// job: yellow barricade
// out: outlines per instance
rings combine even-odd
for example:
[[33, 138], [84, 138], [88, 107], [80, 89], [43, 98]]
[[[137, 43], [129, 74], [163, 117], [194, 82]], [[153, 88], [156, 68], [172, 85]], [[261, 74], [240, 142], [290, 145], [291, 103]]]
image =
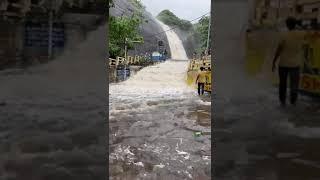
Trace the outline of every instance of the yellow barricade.
[[112, 66], [116, 66], [117, 62], [116, 59], [109, 58], [109, 65]]
[[[279, 37], [279, 33], [275, 32], [263, 32], [255, 31], [247, 34], [247, 47], [246, 70], [249, 74], [254, 76], [259, 74], [263, 75], [267, 75], [267, 77], [270, 77], [270, 84], [278, 84], [278, 73], [271, 73], [272, 59], [274, 55], [276, 46], [278, 41], [277, 40]], [[308, 55], [309, 53], [308, 62], [304, 64], [307, 65], [307, 69], [315, 70], [316, 73], [310, 73], [302, 71], [300, 83], [300, 90], [311, 93], [316, 95], [320, 95], [320, 82], [320, 74], [316, 71], [320, 72], [320, 33], [313, 31], [304, 31], [305, 39], [308, 49]], [[305, 69], [302, 66], [301, 70]], [[303, 51], [303, 49], [300, 50]]]
[[134, 63], [139, 63], [140, 61], [140, 57], [139, 56], [135, 56], [134, 61]]
[[124, 65], [125, 63], [125, 58], [121, 57], [117, 57], [117, 65], [116, 63], [117, 67], [119, 65]]
[[300, 89], [307, 92], [315, 94], [320, 95], [320, 76], [318, 75], [303, 74], [301, 75], [300, 84]]
[[134, 57], [130, 56], [128, 56], [127, 59], [127, 64], [133, 64], [134, 62]]
[[[209, 60], [197, 60], [193, 59], [192, 61], [191, 59], [189, 66], [187, 74], [187, 80], [186, 80], [188, 85], [194, 87], [192, 88], [197, 88], [197, 86], [195, 83], [196, 79], [200, 69], [200, 67], [204, 67], [206, 69], [211, 68], [211, 61]], [[206, 74], [206, 79], [205, 88], [204, 86], [205, 91], [212, 93], [211, 92], [212, 87], [211, 82], [211, 71], [207, 71]]]
[[204, 90], [208, 92], [211, 92], [212, 88], [211, 81], [211, 71], [208, 71], [206, 74], [206, 81], [205, 85]]

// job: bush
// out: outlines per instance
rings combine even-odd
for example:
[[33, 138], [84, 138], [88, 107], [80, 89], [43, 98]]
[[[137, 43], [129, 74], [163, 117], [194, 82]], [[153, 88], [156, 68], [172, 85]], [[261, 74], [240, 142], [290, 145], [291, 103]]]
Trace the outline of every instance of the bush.
[[[136, 39], [143, 39], [139, 33], [138, 30], [139, 26], [142, 22], [142, 21], [139, 17], [135, 16], [131, 17], [110, 17], [109, 20], [109, 53], [111, 58], [114, 58], [118, 56], [124, 56], [124, 54], [125, 38]], [[128, 45], [128, 49], [132, 49], [133, 48], [133, 44], [129, 42], [127, 45]]]
[[157, 17], [157, 18], [164, 23], [170, 26], [177, 26], [182, 30], [186, 30], [186, 31], [191, 29], [192, 27], [192, 26], [191, 22], [179, 18], [174, 14], [171, 11], [167, 10], [163, 10], [162, 13], [161, 11]]

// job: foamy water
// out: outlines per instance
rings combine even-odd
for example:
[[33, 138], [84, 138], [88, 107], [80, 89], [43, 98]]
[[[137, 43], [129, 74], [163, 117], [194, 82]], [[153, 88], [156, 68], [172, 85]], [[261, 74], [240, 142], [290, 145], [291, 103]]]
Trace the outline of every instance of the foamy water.
[[183, 46], [183, 44], [181, 40], [176, 33], [172, 30], [170, 30], [171, 28], [160, 21], [158, 19], [157, 21], [160, 25], [164, 31], [166, 31], [165, 33], [168, 39], [171, 53], [171, 58], [177, 60], [187, 60], [188, 58], [185, 50]]
[[[144, 68], [140, 71], [134, 76], [130, 78], [126, 81], [118, 84], [114, 84], [110, 85], [110, 97], [109, 95], [110, 103], [110, 114], [116, 108], [120, 105], [121, 106], [123, 102], [122, 100], [126, 100], [126, 102], [134, 104], [143, 102], [147, 102], [147, 100], [154, 100], [178, 98], [187, 98], [191, 95], [194, 95], [194, 90], [188, 87], [185, 82], [186, 75], [186, 71], [188, 66], [187, 56], [181, 40], [174, 31], [167, 31], [166, 33], [169, 42], [172, 58], [180, 61], [171, 61], [169, 60], [163, 63]], [[168, 26], [159, 21], [158, 21], [162, 28], [165, 30], [171, 29]], [[131, 102], [127, 101], [131, 100]]]
[[[177, 126], [179, 124], [184, 127], [194, 127], [195, 120], [189, 117], [190, 113], [190, 109], [195, 110], [199, 106], [205, 106], [199, 98], [195, 90], [187, 86], [186, 81], [186, 74], [188, 65], [187, 56], [182, 44], [176, 33], [168, 30], [167, 35], [173, 60], [168, 61], [144, 68], [124, 82], [109, 85], [109, 117], [110, 137], [109, 142], [114, 149], [110, 153], [109, 158], [112, 160], [111, 167], [116, 166], [116, 161], [125, 162], [131, 165], [133, 170], [139, 168], [138, 173], [145, 178], [150, 179], [157, 171], [150, 173], [145, 173], [143, 169], [152, 163], [153, 169], [161, 169], [174, 174], [175, 177], [181, 176], [185, 179], [193, 179], [191, 166], [203, 169], [210, 168], [210, 157], [203, 160], [202, 156], [190, 153], [200, 151], [210, 151], [210, 141], [207, 136], [205, 139], [206, 143], [196, 142], [193, 137], [193, 132]], [[165, 31], [170, 28], [159, 22]], [[205, 131], [210, 131], [210, 127], [204, 127]], [[172, 177], [164, 177], [164, 179], [172, 179]]]

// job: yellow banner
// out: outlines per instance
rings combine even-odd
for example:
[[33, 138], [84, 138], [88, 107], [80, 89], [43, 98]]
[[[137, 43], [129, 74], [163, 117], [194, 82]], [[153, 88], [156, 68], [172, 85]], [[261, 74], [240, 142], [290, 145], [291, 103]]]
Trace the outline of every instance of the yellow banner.
[[[198, 73], [198, 71], [192, 70], [187, 72], [187, 83], [188, 85], [194, 87], [192, 88], [197, 88], [196, 84], [195, 83]], [[204, 89], [206, 91], [211, 92], [212, 87], [211, 84], [211, 71], [207, 71], [206, 74], [206, 81]]]
[[204, 90], [208, 92], [211, 92], [212, 88], [212, 86], [211, 81], [212, 83], [211, 78], [211, 71], [210, 71], [206, 73], [206, 81], [205, 85]]
[[300, 89], [307, 92], [312, 93], [314, 93], [320, 95], [320, 76], [318, 75], [303, 74], [301, 75], [300, 84]]

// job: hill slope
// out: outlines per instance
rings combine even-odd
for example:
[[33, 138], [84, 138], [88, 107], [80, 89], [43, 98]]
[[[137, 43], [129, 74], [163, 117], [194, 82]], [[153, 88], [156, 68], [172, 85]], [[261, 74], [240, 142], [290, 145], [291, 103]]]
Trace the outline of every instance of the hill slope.
[[117, 17], [122, 16], [126, 16], [131, 17], [134, 13], [139, 12], [141, 12], [142, 20], [143, 18], [143, 23], [140, 25], [139, 30], [140, 35], [142, 36], [144, 40], [144, 44], [136, 44], [135, 48], [132, 49], [128, 51], [129, 56], [130, 55], [137, 54], [153, 53], [151, 52], [158, 50], [158, 42], [159, 40], [163, 41], [170, 57], [170, 51], [167, 38], [164, 33], [160, 33], [163, 31], [160, 25], [157, 23], [155, 18], [148, 12], [147, 12], [143, 6], [141, 8], [141, 4], [138, 4], [136, 0], [114, 0], [114, 7], [110, 9], [110, 15], [113, 16]]
[[207, 45], [207, 40], [209, 25], [209, 18], [208, 16], [202, 17], [199, 21], [194, 24], [193, 24], [189, 21], [178, 18], [175, 14], [168, 10], [162, 10], [157, 17], [160, 21], [174, 29], [174, 30], [178, 35], [182, 41], [185, 49], [189, 58], [193, 58], [193, 53], [196, 52], [199, 54], [205, 50]]

